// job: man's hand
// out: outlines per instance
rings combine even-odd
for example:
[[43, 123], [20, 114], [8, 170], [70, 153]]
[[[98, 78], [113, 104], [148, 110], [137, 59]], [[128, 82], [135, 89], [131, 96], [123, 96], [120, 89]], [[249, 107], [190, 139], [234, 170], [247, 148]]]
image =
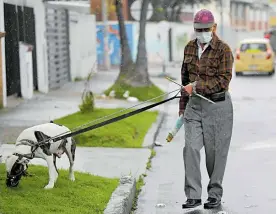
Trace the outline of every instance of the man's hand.
[[179, 112], [179, 117], [182, 115], [184, 115], [184, 112], [185, 111], [181, 110]]
[[191, 83], [185, 86], [183, 86], [183, 88], [190, 96], [192, 94], [193, 88], [193, 87]]

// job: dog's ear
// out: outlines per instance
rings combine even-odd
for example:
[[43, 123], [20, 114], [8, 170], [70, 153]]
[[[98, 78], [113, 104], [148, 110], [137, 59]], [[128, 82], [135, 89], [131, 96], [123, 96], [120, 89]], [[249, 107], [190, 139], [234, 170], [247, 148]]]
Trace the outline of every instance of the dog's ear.
[[35, 131], [34, 133], [37, 140], [37, 142], [38, 142], [51, 138], [43, 133], [44, 132], [39, 131]]

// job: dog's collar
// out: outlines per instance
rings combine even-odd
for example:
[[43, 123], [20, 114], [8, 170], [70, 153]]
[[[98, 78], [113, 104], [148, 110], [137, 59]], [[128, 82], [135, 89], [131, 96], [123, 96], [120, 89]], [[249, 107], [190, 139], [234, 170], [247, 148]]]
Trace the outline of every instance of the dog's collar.
[[18, 146], [23, 145], [30, 146], [31, 148], [31, 153], [27, 154], [22, 154], [16, 153], [12, 154], [15, 155], [19, 157], [20, 158], [16, 161], [19, 161], [24, 157], [30, 160], [31, 159], [33, 159], [35, 155], [34, 153], [35, 151], [38, 147], [37, 143], [31, 140], [27, 139], [23, 139], [19, 141], [20, 142], [15, 145]]
[[16, 146], [23, 145], [32, 146], [30, 147], [35, 146], [36, 146], [37, 143], [31, 140], [25, 139], [23, 139], [19, 141], [20, 142], [16, 144]]

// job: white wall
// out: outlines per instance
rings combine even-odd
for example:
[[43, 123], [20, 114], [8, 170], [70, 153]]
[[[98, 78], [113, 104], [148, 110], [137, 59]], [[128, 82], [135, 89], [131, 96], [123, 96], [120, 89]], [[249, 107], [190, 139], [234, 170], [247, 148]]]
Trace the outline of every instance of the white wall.
[[[146, 36], [145, 34], [146, 42], [146, 47], [147, 51], [148, 61], [151, 64], [161, 64], [164, 60], [168, 61], [169, 57], [169, 53], [168, 32], [169, 26], [166, 25], [160, 26], [156, 23], [147, 23], [146, 26]], [[135, 54], [137, 54], [137, 47], [139, 36], [139, 25], [140, 24], [136, 23], [136, 32], [135, 41], [136, 47]]]
[[[34, 8], [35, 21], [36, 35], [36, 43], [37, 65], [38, 85], [38, 89], [40, 92], [47, 93], [48, 91], [48, 76], [47, 49], [47, 45], [45, 35], [46, 28], [45, 17], [45, 8], [43, 3], [39, 0], [4, 0], [4, 3], [30, 7]], [[3, 7], [3, 4], [1, 4], [1, 7]], [[3, 14], [1, 10], [0, 12], [2, 14]]]
[[76, 77], [86, 78], [93, 69], [97, 70], [97, 65], [96, 42], [96, 21], [94, 15], [89, 15], [81, 14], [73, 12], [70, 12], [70, 28], [69, 26], [70, 34], [70, 54], [71, 78], [72, 82]]
[[172, 46], [172, 57], [173, 61], [177, 61], [178, 62], [183, 60], [184, 50], [185, 46], [190, 40], [194, 39], [194, 32], [193, 25], [185, 24], [178, 24], [176, 23], [171, 25], [172, 33], [172, 38], [171, 42]]

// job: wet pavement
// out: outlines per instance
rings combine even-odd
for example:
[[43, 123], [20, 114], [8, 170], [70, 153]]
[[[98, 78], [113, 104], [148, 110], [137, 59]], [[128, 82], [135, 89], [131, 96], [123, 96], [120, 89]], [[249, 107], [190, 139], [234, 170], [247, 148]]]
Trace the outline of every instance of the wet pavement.
[[[276, 77], [258, 76], [248, 77], [233, 77], [231, 85], [231, 92], [234, 108], [234, 124], [233, 135], [223, 183], [223, 188], [222, 208], [215, 210], [204, 210], [203, 205], [191, 210], [182, 210], [182, 205], [186, 200], [184, 192], [184, 171], [183, 158], [184, 132], [183, 127], [170, 144], [165, 143], [166, 136], [173, 126], [178, 116], [178, 101], [173, 101], [166, 107], [167, 111], [167, 115], [166, 119], [156, 140], [164, 146], [155, 148], [157, 154], [152, 161], [152, 167], [145, 178], [146, 185], [143, 188], [139, 197], [137, 214], [179, 214], [183, 213], [198, 214], [205, 214], [209, 213], [222, 214], [259, 214], [266, 213], [271, 214], [276, 213], [276, 197], [275, 193], [276, 185], [276, 127], [275, 123], [276, 119]], [[207, 198], [207, 191], [208, 177], [205, 165], [205, 154], [203, 148], [201, 154], [202, 190], [202, 201], [205, 202]], [[178, 71], [175, 75], [178, 77]]]

